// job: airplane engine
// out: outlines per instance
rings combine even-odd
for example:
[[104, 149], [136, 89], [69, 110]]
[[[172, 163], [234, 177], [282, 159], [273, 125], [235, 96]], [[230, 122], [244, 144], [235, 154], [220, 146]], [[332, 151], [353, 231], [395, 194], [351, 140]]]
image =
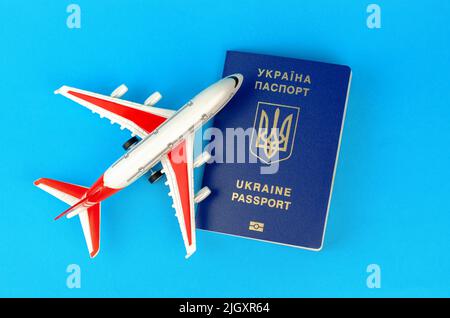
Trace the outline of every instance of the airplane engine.
[[211, 189], [210, 191], [209, 187], [206, 186], [199, 190], [195, 196], [194, 201], [195, 203], [199, 203], [203, 201], [205, 199], [211, 194]]
[[116, 98], [121, 98], [128, 90], [127, 86], [124, 84], [122, 84], [114, 90], [110, 95], [111, 97]]
[[144, 105], [147, 106], [154, 106], [162, 97], [162, 96], [159, 92], [155, 92], [152, 94], [145, 100]]
[[207, 151], [205, 151], [199, 155], [194, 161], [194, 167], [197, 168], [201, 166], [207, 162], [211, 158], [211, 154]]

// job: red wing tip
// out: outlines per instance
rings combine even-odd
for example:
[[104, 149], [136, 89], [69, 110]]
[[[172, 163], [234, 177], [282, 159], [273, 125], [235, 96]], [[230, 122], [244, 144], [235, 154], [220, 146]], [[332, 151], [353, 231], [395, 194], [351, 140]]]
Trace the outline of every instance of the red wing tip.
[[98, 255], [99, 251], [99, 249], [95, 250], [97, 251], [92, 251], [90, 254], [90, 258], [94, 258]]
[[37, 186], [41, 184], [43, 179], [44, 178], [40, 178], [38, 179], [33, 182], [35, 186], [36, 185]]

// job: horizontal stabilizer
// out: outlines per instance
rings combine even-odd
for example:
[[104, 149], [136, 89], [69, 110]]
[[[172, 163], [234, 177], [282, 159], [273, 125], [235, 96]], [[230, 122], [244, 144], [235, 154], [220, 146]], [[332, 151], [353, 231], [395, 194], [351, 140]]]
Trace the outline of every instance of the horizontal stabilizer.
[[99, 203], [84, 210], [78, 214], [82, 226], [83, 232], [88, 249], [91, 258], [93, 258], [98, 254], [100, 247], [100, 220], [101, 218], [100, 203]]
[[101, 216], [100, 207], [100, 203], [90, 206], [85, 206], [87, 199], [85, 195], [89, 188], [55, 180], [46, 178], [41, 178], [33, 182], [36, 186], [49, 193], [68, 204], [72, 206], [71, 207], [58, 216], [57, 219], [72, 212], [72, 216], [78, 214], [80, 219], [84, 236], [91, 258], [95, 257], [98, 254], [100, 246], [100, 220]]
[[45, 191], [59, 199], [64, 202], [70, 205], [74, 205], [84, 196], [88, 189], [88, 188], [81, 186], [73, 184], [55, 180], [47, 178], [40, 178], [34, 182], [35, 185]]

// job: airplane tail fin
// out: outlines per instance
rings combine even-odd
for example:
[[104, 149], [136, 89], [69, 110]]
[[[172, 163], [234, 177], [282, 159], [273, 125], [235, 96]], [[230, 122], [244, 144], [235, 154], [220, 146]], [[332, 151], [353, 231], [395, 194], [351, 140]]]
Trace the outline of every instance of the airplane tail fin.
[[64, 182], [46, 178], [40, 178], [34, 182], [35, 185], [45, 191], [66, 203], [70, 205], [71, 207], [58, 216], [57, 219], [67, 214], [70, 217], [75, 215], [73, 212], [77, 211], [79, 216], [87, 246], [91, 257], [95, 257], [98, 253], [100, 245], [100, 219], [101, 215], [100, 210], [100, 203], [94, 205], [89, 207], [84, 207], [83, 204], [87, 199], [85, 195], [89, 188]]

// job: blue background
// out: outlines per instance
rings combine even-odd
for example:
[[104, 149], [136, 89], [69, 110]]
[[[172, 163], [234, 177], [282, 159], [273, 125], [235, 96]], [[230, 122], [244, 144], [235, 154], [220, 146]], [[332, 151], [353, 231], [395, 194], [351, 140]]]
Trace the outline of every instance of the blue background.
[[[449, 137], [450, 5], [449, 1], [375, 1], [381, 7], [382, 29], [369, 29], [366, 25], [366, 1], [81, 1], [81, 29], [66, 28], [66, 1], [10, 1], [0, 3], [1, 135], [0, 184], [0, 296], [331, 296], [450, 296], [450, 274]], [[130, 88], [127, 99], [142, 102], [155, 89], [165, 96], [159, 105], [176, 109], [202, 88], [220, 78], [226, 49], [272, 54], [350, 65], [353, 71], [353, 80], [324, 249], [319, 253], [199, 231], [197, 253], [186, 262], [177, 223], [163, 182], [152, 186], [143, 178], [103, 204], [102, 249], [96, 260], [89, 259], [78, 220], [53, 221], [53, 217], [65, 209], [65, 204], [33, 186], [31, 181], [43, 176], [89, 186], [122, 152], [121, 145], [130, 136], [72, 102], [52, 93], [55, 89], [65, 84], [107, 94], [123, 82]], [[80, 290], [66, 288], [66, 266], [79, 263], [82, 273]], [[369, 289], [366, 285], [366, 267], [373, 262], [381, 266], [381, 289]]]

